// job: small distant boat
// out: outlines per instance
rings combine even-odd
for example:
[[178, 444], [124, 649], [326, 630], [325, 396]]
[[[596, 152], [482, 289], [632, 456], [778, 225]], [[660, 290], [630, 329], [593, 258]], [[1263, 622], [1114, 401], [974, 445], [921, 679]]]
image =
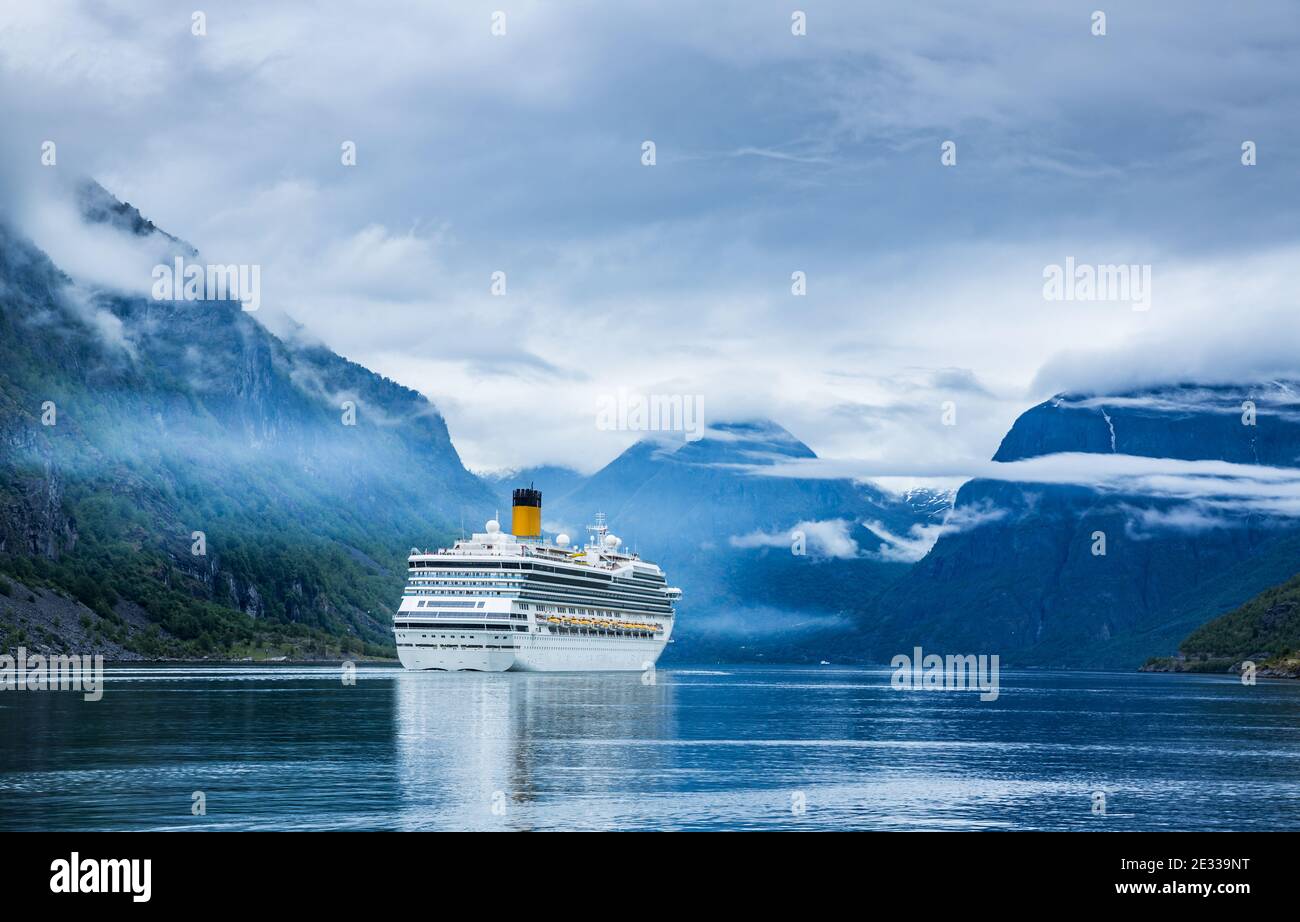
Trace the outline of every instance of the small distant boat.
[[823, 660], [821, 660], [819, 664], [820, 665], [830, 665], [829, 661]]

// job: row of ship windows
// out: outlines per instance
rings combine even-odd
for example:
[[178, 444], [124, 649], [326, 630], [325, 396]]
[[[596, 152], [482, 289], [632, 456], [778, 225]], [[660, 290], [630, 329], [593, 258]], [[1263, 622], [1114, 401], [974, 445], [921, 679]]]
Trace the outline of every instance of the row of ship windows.
[[506, 578], [521, 578], [516, 574], [508, 574], [502, 573], [492, 570], [451, 570], [441, 569], [436, 573], [417, 574], [417, 575], [442, 577], [455, 576], [461, 577], [482, 576], [494, 576]]
[[[490, 589], [462, 590], [441, 590], [419, 589], [407, 589], [404, 594], [411, 595], [434, 595], [438, 596], [455, 595], [465, 596], [466, 595], [501, 595], [503, 591]], [[515, 597], [519, 591], [516, 589], [511, 591], [510, 596]]]
[[[527, 584], [523, 587], [506, 583], [481, 582], [477, 583], [464, 583], [453, 581], [444, 583], [428, 582], [414, 580], [409, 583], [407, 592], [413, 594], [475, 595], [479, 594], [500, 595], [504, 590], [515, 594], [522, 588], [532, 591], [542, 592], [551, 591], [583, 592], [584, 587], [553, 587], [546, 584]], [[617, 597], [633, 599], [658, 600], [664, 597], [662, 593], [646, 589], [612, 593]], [[452, 589], [444, 587], [461, 585], [473, 587], [471, 589]], [[609, 590], [598, 590], [593, 588], [584, 591], [596, 591], [603, 595], [610, 595]]]
[[446, 630], [505, 631], [528, 632], [528, 626], [496, 623], [433, 623], [427, 622], [397, 622], [394, 630], [414, 630], [423, 629]]
[[[481, 639], [474, 635], [454, 635], [420, 634], [420, 639], [463, 640], [472, 640]], [[508, 634], [493, 635], [491, 639], [498, 640], [507, 640], [511, 636]]]
[[469, 650], [496, 649], [511, 650], [515, 649], [512, 645], [506, 644], [502, 645], [496, 644], [466, 644], [462, 645], [454, 644], [422, 643], [398, 643], [397, 647], [415, 647], [456, 650], [461, 649]]
[[519, 609], [527, 611], [534, 607], [537, 612], [578, 615], [588, 617], [614, 617], [623, 614], [612, 610], [602, 609], [582, 608], [537, 604], [533, 606], [525, 602], [519, 602]]
[[[478, 596], [482, 595], [499, 597], [502, 593], [491, 590], [436, 590], [408, 589], [403, 593], [408, 596]], [[630, 604], [663, 604], [664, 600], [660, 597], [652, 599], [641, 598], [619, 599]], [[582, 610], [561, 608], [560, 611], [567, 613], [590, 613], [597, 610], [586, 609]], [[548, 608], [538, 603], [537, 611], [557, 611], [556, 607], [552, 606]], [[452, 602], [430, 602], [431, 605], [456, 604]], [[528, 609], [528, 603], [520, 603], [521, 608]], [[508, 598], [517, 598], [517, 594], [511, 593]], [[603, 614], [612, 614], [607, 611]]]
[[438, 574], [413, 573], [407, 578], [412, 582], [419, 582], [468, 585], [488, 581], [498, 581], [510, 583], [551, 584], [600, 589], [619, 588], [642, 589], [650, 591], [663, 587], [666, 583], [616, 578], [612, 581], [583, 578], [569, 578], [538, 575], [492, 573]]
[[[639, 636], [652, 637], [653, 632], [622, 628], [590, 626], [548, 625], [539, 625], [533, 629], [538, 632], [545, 630], [551, 633], [575, 633], [596, 635]], [[512, 630], [518, 632], [528, 632], [528, 625], [474, 624], [439, 624], [402, 622], [396, 625], [397, 631], [412, 628], [431, 627], [445, 629], [492, 630]]]
[[561, 582], [573, 585], [589, 585], [599, 589], [611, 585], [623, 585], [654, 590], [667, 584], [663, 576], [655, 578], [637, 577], [630, 580], [622, 577], [617, 577], [612, 580], [594, 580], [584, 573], [571, 573], [557, 574], [561, 578], [542, 577], [530, 580], [526, 574], [503, 573], [496, 571], [443, 571], [439, 572], [413, 573], [409, 578], [414, 581], [433, 581], [458, 584], [469, 584], [464, 580], [503, 580], [513, 582], [529, 581], [534, 582], [542, 581]]
[[[462, 568], [452, 569], [455, 565], [442, 561], [408, 561], [408, 569], [436, 570], [441, 572], [461, 574], [472, 572], [511, 570], [527, 572], [548, 573], [566, 576], [580, 576], [587, 577], [593, 575], [583, 570], [572, 567], [558, 567], [533, 563], [503, 562], [467, 571]], [[658, 574], [644, 569], [639, 569], [634, 566], [634, 573], [644, 578], [655, 579], [662, 578], [662, 574]]]
[[[548, 625], [544, 627], [537, 627], [535, 631], [568, 636], [613, 636], [631, 638], [653, 639], [653, 632], [645, 631], [633, 631], [609, 628]], [[422, 634], [418, 635], [423, 639], [457, 639], [457, 635]], [[485, 625], [479, 626], [455, 625], [462, 629], [477, 629], [485, 631], [501, 627]], [[513, 627], [516, 632], [527, 632], [527, 627], [522, 625]], [[474, 639], [474, 635], [460, 635], [460, 639]], [[497, 635], [495, 639], [503, 639], [510, 635]], [[405, 632], [399, 637], [407, 637]]]
[[417, 607], [477, 608], [484, 608], [485, 602], [483, 601], [473, 602], [454, 600], [422, 600], [417, 603]]
[[415, 583], [465, 585], [473, 585], [493, 581], [511, 584], [525, 583], [531, 585], [560, 585], [599, 590], [617, 589], [652, 592], [666, 587], [666, 581], [661, 577], [656, 580], [617, 578], [609, 579], [596, 579], [584, 574], [547, 574], [509, 573], [479, 570], [473, 571], [414, 572], [408, 575], [408, 581]]
[[[397, 647], [454, 650], [482, 650], [486, 649], [513, 650], [518, 649], [508, 644], [451, 644], [429, 643], [398, 643]], [[556, 644], [538, 643], [539, 647], [553, 647], [567, 651], [578, 649], [605, 651], [609, 648], [595, 645]]]

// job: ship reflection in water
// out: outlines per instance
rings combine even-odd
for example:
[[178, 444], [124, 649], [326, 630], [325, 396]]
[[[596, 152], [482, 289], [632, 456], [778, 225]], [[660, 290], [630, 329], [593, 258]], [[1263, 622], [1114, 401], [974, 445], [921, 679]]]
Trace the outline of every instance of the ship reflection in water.
[[619, 826], [630, 785], [644, 795], [653, 793], [646, 780], [671, 777], [675, 755], [655, 742], [674, 738], [674, 681], [670, 674], [642, 673], [402, 673], [396, 679], [395, 706], [397, 774], [401, 788], [400, 811], [395, 824], [402, 828], [523, 829], [556, 827], [613, 828]]

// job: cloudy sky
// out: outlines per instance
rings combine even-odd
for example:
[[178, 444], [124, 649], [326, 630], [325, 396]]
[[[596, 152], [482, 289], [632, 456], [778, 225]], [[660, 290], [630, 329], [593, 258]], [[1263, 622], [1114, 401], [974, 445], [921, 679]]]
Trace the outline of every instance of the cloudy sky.
[[[57, 142], [59, 175], [88, 174], [215, 261], [260, 264], [264, 322], [287, 313], [339, 353], [422, 391], [442, 409], [467, 464], [480, 470], [549, 462], [595, 469], [637, 437], [596, 426], [597, 403], [613, 392], [702, 395], [707, 420], [768, 415], [825, 455], [862, 474], [983, 465], [1018, 412], [1059, 389], [1110, 389], [1193, 377], [1206, 383], [1300, 374], [1300, 67], [1300, 14], [1292, 2], [1115, 4], [1096, 37], [1090, 3], [579, 2], [202, 2], [207, 34], [192, 35], [191, 9], [165, 0], [42, 0], [0, 10], [0, 108], [4, 203], [57, 260], [126, 287], [117, 262], [77, 242], [45, 201], [49, 170], [38, 167], [42, 142]], [[1066, 262], [1151, 266], [1150, 309], [1122, 301], [1045, 301], [1043, 270]], [[807, 35], [792, 35], [792, 10], [807, 10]], [[342, 142], [356, 142], [357, 166], [341, 164]], [[1258, 164], [1242, 166], [1242, 142], [1255, 141]], [[807, 296], [791, 295], [794, 271], [807, 273]], [[494, 271], [506, 272], [506, 296], [489, 293]], [[956, 143], [956, 165], [940, 162], [943, 142]], [[944, 401], [956, 405], [956, 426], [941, 425]], [[643, 142], [655, 143], [656, 164], [642, 165]], [[491, 34], [495, 10], [505, 12], [505, 35]]]

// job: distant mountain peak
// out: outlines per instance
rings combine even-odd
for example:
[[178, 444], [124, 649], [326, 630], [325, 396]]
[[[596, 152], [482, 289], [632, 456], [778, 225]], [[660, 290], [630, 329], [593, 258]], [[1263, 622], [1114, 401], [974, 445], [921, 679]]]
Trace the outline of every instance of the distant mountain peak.
[[728, 437], [803, 445], [803, 443], [784, 427], [773, 420], [766, 418], [756, 418], [714, 422], [706, 428], [706, 437], [711, 436], [717, 438]]
[[993, 459], [1001, 463], [1063, 452], [1106, 453], [1195, 460], [1213, 460], [1293, 466], [1296, 461], [1294, 446], [1300, 427], [1300, 387], [1287, 380], [1226, 384], [1174, 384], [1126, 390], [1111, 394], [1063, 392], [1023, 412], [1006, 434]]
[[147, 218], [135, 207], [118, 199], [94, 179], [87, 177], [77, 182], [75, 190], [77, 207], [83, 219], [91, 224], [104, 224], [141, 238], [146, 238], [156, 235], [178, 248], [182, 255], [193, 257], [198, 255], [198, 250], [187, 242], [164, 231]]
[[690, 463], [717, 463], [722, 462], [748, 464], [769, 463], [778, 458], [816, 458], [812, 449], [779, 424], [769, 419], [757, 419], [715, 422], [708, 426], [702, 439], [684, 444], [675, 453], [675, 459]]
[[1186, 381], [1142, 387], [1124, 388], [1113, 391], [1066, 391], [1055, 394], [1049, 402], [1054, 406], [1082, 404], [1095, 404], [1106, 401], [1117, 403], [1145, 403], [1157, 408], [1179, 407], [1196, 409], [1233, 400], [1262, 398], [1277, 403], [1300, 403], [1300, 382], [1284, 379], [1270, 379], [1255, 381], [1204, 383]]

